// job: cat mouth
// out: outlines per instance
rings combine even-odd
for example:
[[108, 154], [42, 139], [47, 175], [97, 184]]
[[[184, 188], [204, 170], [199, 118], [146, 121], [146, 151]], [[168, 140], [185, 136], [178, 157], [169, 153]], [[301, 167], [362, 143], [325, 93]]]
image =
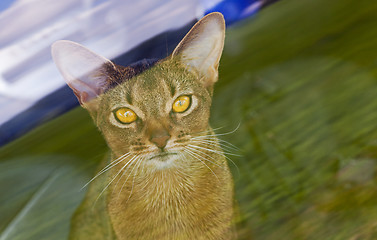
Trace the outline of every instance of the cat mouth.
[[159, 153], [149, 158], [149, 160], [156, 159], [160, 160], [161, 161], [165, 161], [169, 159], [171, 157], [169, 156], [177, 155], [177, 153], [167, 152], [161, 152], [163, 153]]

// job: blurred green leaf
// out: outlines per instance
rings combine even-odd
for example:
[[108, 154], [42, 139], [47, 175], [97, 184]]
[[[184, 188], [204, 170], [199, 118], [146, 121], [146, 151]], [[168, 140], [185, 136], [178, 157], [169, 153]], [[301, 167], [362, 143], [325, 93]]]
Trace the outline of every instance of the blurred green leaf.
[[67, 162], [75, 159], [59, 156], [50, 156], [30, 157], [26, 159], [12, 159], [0, 163], [0, 185], [3, 195], [0, 199], [0, 208], [1, 216], [0, 227], [2, 231], [0, 239], [18, 240], [27, 239], [64, 239], [68, 237], [69, 227], [69, 221], [74, 210], [82, 200], [84, 191], [79, 191], [86, 176], [81, 169]]

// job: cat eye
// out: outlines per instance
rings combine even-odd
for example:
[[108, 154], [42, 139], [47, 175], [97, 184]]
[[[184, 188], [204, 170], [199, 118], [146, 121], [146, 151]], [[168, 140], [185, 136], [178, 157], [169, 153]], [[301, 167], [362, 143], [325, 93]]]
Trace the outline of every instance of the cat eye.
[[133, 122], [137, 120], [137, 116], [135, 112], [128, 108], [118, 108], [114, 113], [115, 118], [121, 123], [126, 124], [132, 123]]
[[174, 102], [172, 108], [173, 112], [177, 113], [181, 113], [184, 112], [190, 107], [191, 103], [191, 97], [186, 95], [181, 95], [183, 96], [179, 96]]

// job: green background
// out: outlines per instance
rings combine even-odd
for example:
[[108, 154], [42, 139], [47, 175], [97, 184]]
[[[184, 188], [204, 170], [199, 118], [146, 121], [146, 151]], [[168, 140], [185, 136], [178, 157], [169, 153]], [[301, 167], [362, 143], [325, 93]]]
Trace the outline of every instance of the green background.
[[[228, 28], [225, 47], [220, 67], [220, 80], [216, 86], [211, 121], [213, 127], [222, 127], [217, 133], [229, 132], [239, 127], [237, 131], [221, 138], [241, 148], [238, 153], [243, 157], [231, 157], [238, 167], [230, 163], [235, 180], [236, 197], [241, 215], [238, 222], [240, 239], [351, 239], [355, 240], [377, 239], [377, 79], [377, 4], [372, 0], [305, 0], [283, 0], [263, 10], [255, 17], [239, 23], [234, 27]], [[85, 190], [80, 190], [95, 172], [95, 168], [106, 152], [106, 145], [85, 110], [77, 108], [43, 125], [0, 149], [0, 240], [66, 239], [69, 231], [69, 220], [83, 197]]]

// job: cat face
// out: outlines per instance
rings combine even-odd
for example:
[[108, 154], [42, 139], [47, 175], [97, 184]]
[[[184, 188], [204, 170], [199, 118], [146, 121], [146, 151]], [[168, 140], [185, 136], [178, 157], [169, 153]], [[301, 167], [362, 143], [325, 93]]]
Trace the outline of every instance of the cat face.
[[72, 89], [83, 107], [89, 111], [94, 121], [99, 128], [116, 158], [128, 155], [136, 155], [142, 158], [146, 164], [159, 168], [163, 168], [177, 164], [182, 157], [183, 148], [189, 144], [194, 137], [207, 134], [210, 128], [208, 124], [213, 86], [217, 79], [217, 69], [224, 42], [224, 21], [222, 15], [218, 13], [211, 13], [198, 22], [178, 45], [171, 56], [158, 62], [151, 67], [125, 67], [117, 66], [110, 61], [73, 42], [65, 41], [57, 41], [52, 48], [52, 53], [54, 60], [67, 83]]
[[[208, 123], [211, 101], [211, 93], [209, 89], [205, 88], [196, 75], [186, 70], [183, 65], [166, 61], [156, 65], [152, 68], [108, 91], [100, 97], [98, 111], [95, 115], [96, 123], [106, 139], [109, 146], [117, 158], [128, 152], [132, 152], [144, 155], [145, 159], [155, 164], [163, 166], [162, 162], [172, 162], [166, 160], [172, 160], [179, 157], [182, 147], [190, 142], [191, 136], [197, 136], [209, 129]], [[121, 117], [125, 116], [124, 110], [132, 114], [130, 120]]]

